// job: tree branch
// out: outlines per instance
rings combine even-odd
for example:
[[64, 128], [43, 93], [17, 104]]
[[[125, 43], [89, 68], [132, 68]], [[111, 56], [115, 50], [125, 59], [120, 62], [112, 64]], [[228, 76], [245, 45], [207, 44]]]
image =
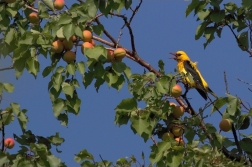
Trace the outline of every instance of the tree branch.
[[252, 52], [251, 52], [248, 50], [247, 50], [245, 46], [243, 46], [236, 34], [234, 32], [230, 25], [226, 23], [226, 27], [227, 25], [236, 39], [238, 43], [238, 45], [239, 43], [241, 47], [242, 46], [246, 52], [250, 54], [250, 57], [252, 57]]
[[2, 71], [9, 70], [14, 68], [12, 64], [10, 67], [8, 67], [0, 69], [0, 71]]

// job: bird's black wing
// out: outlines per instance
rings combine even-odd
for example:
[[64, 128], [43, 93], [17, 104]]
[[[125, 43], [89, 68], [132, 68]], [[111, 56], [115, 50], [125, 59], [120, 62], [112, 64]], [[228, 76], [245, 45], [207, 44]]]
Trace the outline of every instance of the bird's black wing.
[[207, 100], [207, 93], [203, 85], [203, 83], [200, 77], [195, 68], [191, 65], [190, 61], [184, 61], [183, 64], [186, 71], [192, 76], [195, 83], [195, 88], [204, 99]]

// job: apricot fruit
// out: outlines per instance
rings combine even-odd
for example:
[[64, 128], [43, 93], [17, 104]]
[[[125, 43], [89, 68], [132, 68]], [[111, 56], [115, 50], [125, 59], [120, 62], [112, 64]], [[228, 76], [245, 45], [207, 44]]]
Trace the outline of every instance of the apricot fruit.
[[71, 50], [73, 48], [73, 44], [74, 45], [72, 40], [66, 41], [68, 40], [64, 39], [63, 42], [62, 42], [65, 49], [66, 50]]
[[92, 32], [88, 30], [84, 30], [83, 33], [83, 41], [86, 42], [92, 42]]
[[220, 121], [219, 126], [222, 131], [227, 132], [230, 130], [231, 130], [232, 126], [231, 121], [228, 119], [224, 119]]
[[71, 51], [66, 51], [68, 52], [65, 52], [63, 56], [63, 60], [68, 63], [70, 63], [76, 60], [76, 54], [75, 53]]
[[126, 56], [126, 52], [125, 49], [121, 48], [118, 48], [114, 50], [114, 56], [116, 61], [118, 62], [122, 61], [122, 59]]
[[4, 141], [4, 146], [9, 149], [12, 149], [14, 147], [15, 143], [14, 139], [10, 138], [6, 138]]
[[30, 23], [34, 24], [39, 23], [39, 17], [37, 13], [35, 12], [33, 12], [29, 14], [28, 19], [30, 22]]
[[52, 45], [52, 50], [56, 53], [61, 53], [62, 52], [64, 47], [62, 42], [59, 40], [55, 41], [54, 41]]
[[180, 85], [176, 84], [172, 89], [171, 92], [171, 96], [175, 98], [179, 98], [177, 97], [181, 96], [182, 92], [182, 89]]
[[172, 128], [172, 132], [175, 137], [179, 137], [182, 136], [183, 132], [183, 129], [181, 127], [173, 126]]
[[54, 4], [54, 8], [58, 10], [62, 10], [64, 8], [65, 4], [64, 0], [55, 0], [53, 4]]

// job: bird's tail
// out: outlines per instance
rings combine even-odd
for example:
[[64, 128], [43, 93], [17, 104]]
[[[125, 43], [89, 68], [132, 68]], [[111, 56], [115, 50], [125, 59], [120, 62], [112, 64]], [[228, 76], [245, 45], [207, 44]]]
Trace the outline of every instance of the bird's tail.
[[213, 96], [216, 98], [218, 98], [218, 96], [209, 88], [208, 87], [208, 92]]

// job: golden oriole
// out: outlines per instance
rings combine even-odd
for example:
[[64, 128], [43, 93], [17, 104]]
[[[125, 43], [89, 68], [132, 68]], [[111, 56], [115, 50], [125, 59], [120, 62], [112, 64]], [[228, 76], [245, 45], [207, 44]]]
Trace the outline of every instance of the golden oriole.
[[214, 93], [209, 87], [206, 81], [205, 81], [197, 67], [196, 63], [192, 62], [188, 56], [184, 51], [178, 51], [175, 53], [169, 53], [171, 54], [175, 57], [172, 58], [178, 62], [177, 66], [179, 73], [183, 74], [182, 78], [182, 82], [189, 85], [190, 87], [194, 87], [202, 97], [206, 100], [207, 100], [207, 92], [208, 92], [214, 96], [216, 99], [217, 97]]

